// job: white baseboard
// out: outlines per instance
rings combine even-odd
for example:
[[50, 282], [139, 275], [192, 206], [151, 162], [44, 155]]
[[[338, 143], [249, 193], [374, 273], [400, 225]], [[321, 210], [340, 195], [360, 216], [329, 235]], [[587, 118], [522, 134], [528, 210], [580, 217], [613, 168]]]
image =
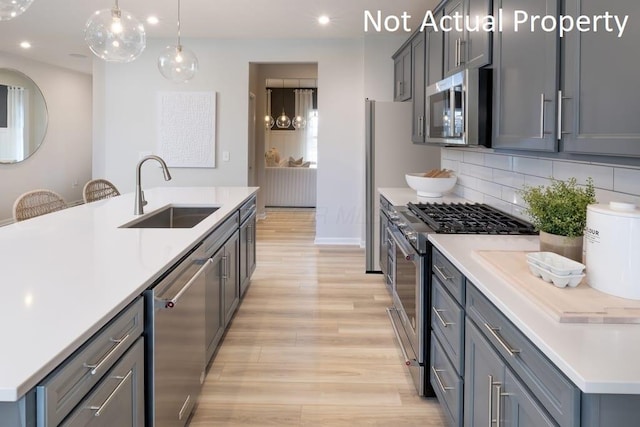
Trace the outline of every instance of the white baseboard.
[[315, 237], [314, 244], [319, 245], [347, 245], [360, 246], [360, 238], [319, 238]]

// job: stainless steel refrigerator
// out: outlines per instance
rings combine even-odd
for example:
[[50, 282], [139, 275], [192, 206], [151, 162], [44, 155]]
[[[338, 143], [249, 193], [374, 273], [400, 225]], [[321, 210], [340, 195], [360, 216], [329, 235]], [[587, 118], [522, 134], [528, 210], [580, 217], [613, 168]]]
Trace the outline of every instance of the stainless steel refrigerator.
[[389, 188], [408, 187], [405, 178], [405, 173], [421, 172], [440, 167], [440, 148], [435, 146], [427, 146], [412, 143], [412, 102], [379, 102], [367, 99], [365, 103], [366, 122], [365, 137], [366, 180], [365, 191], [365, 228], [366, 272], [379, 272], [379, 197], [378, 188]]

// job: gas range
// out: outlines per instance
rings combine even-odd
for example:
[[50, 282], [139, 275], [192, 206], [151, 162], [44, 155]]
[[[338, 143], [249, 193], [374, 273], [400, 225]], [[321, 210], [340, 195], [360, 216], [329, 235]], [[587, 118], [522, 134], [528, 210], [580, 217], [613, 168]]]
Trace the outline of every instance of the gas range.
[[534, 235], [538, 233], [530, 223], [485, 204], [473, 203], [408, 203], [407, 206], [394, 207], [396, 211], [396, 216], [392, 217], [392, 221], [414, 248], [421, 253], [426, 253], [428, 234], [432, 233], [455, 234], [488, 234], [511, 235]]

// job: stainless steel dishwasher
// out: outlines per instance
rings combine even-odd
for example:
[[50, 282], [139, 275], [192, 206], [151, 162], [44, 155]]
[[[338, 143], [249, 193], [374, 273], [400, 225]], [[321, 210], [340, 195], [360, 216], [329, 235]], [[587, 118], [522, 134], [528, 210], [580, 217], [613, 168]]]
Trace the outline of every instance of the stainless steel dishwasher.
[[145, 292], [145, 304], [148, 335], [147, 342], [148, 366], [146, 382], [148, 425], [158, 427], [185, 426], [198, 397], [205, 374], [205, 360], [203, 344], [205, 340], [204, 320], [205, 306], [205, 274], [212, 265], [211, 259], [205, 256], [203, 246], [199, 245], [189, 253], [168, 272], [155, 287]]

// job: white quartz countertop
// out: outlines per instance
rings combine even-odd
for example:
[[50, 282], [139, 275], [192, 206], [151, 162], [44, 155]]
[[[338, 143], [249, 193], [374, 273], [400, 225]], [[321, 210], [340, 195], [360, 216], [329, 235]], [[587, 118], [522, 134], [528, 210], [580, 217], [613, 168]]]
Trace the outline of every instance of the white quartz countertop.
[[401, 188], [378, 188], [378, 192], [390, 202], [392, 206], [405, 206], [408, 202], [417, 203], [458, 203], [469, 202], [469, 201], [452, 193], [447, 193], [440, 197], [419, 197], [416, 191], [408, 187]]
[[585, 393], [622, 394], [640, 394], [640, 325], [626, 324], [579, 324], [559, 323], [496, 272], [473, 253], [478, 250], [511, 250], [534, 251], [539, 250], [538, 236], [449, 235], [431, 234], [428, 239], [491, 301], [573, 382]]
[[146, 214], [171, 204], [190, 206], [219, 206], [218, 210], [193, 228], [177, 229], [130, 229], [118, 227], [135, 219], [133, 193], [74, 207], [0, 228], [0, 263], [2, 278], [0, 288], [3, 304], [0, 314], [0, 402], [16, 401], [37, 384], [76, 349], [147, 288], [169, 267], [259, 189], [252, 187], [198, 187], [182, 188], [170, 187], [144, 190], [148, 205], [144, 208]]

